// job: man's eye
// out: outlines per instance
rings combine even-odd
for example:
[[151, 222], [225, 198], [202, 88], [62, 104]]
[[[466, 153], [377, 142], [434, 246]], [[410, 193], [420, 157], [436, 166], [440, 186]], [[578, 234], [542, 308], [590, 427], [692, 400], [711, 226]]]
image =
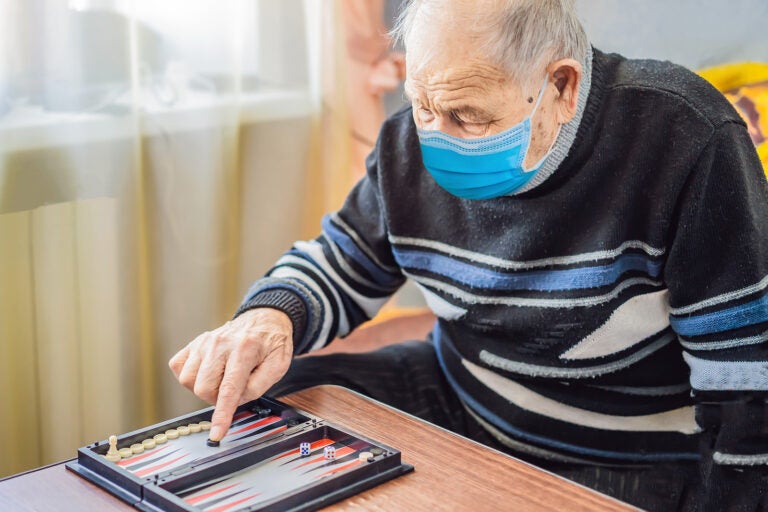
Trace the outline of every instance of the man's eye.
[[460, 126], [462, 126], [468, 123], [461, 116], [461, 115], [455, 112], [452, 112], [451, 115], [452, 120]]
[[456, 113], [452, 113], [451, 117], [454, 123], [468, 134], [475, 136], [482, 136], [487, 130], [489, 123], [479, 122], [475, 119], [463, 117], [461, 114]]
[[470, 115], [466, 115], [459, 112], [452, 112], [451, 117], [455, 123], [461, 126], [483, 126], [489, 124], [486, 122], [484, 122], [474, 116]]
[[426, 122], [430, 121], [434, 119], [434, 115], [432, 111], [428, 109], [423, 107], [419, 107], [417, 110], [419, 118], [421, 121]]

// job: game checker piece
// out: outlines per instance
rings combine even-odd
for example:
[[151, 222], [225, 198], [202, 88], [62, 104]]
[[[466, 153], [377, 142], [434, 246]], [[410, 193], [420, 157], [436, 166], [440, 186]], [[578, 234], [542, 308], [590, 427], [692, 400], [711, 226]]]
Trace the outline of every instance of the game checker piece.
[[230, 429], [216, 446], [210, 446], [208, 435], [213, 407], [181, 417], [80, 448], [77, 460], [67, 463], [68, 468], [142, 511], [228, 511], [312, 510], [328, 505], [413, 470], [413, 466], [402, 463], [399, 451], [272, 399], [264, 397], [237, 408]]

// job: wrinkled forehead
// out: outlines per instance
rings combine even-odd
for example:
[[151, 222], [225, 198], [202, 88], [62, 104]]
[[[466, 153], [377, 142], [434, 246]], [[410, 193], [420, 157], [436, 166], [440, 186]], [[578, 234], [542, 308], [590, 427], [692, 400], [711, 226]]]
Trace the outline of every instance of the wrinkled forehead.
[[502, 71], [481, 60], [458, 59], [443, 61], [432, 60], [420, 66], [416, 64], [407, 71], [404, 87], [407, 95], [411, 98], [422, 96], [430, 97], [448, 92], [466, 95], [477, 95], [497, 93], [509, 94], [519, 89]]
[[462, 37], [452, 38], [446, 34], [431, 32], [421, 37], [417, 34], [407, 48], [406, 59], [406, 73], [405, 90], [409, 97], [413, 98], [419, 95], [429, 95], [441, 91], [462, 91], [468, 94], [488, 94], [494, 91], [520, 89], [506, 70], [502, 69], [485, 56], [479, 48], [472, 46], [471, 42]]
[[439, 0], [426, 1], [414, 19], [412, 27], [406, 39], [406, 89], [412, 92], [416, 87], [447, 85], [451, 86], [464, 82], [470, 82], [474, 85], [489, 89], [502, 85], [506, 87], [515, 86], [515, 82], [507, 70], [502, 68], [490, 58], [488, 48], [488, 39], [472, 29], [472, 25], [477, 23], [469, 12], [464, 12], [461, 1], [444, 3]]

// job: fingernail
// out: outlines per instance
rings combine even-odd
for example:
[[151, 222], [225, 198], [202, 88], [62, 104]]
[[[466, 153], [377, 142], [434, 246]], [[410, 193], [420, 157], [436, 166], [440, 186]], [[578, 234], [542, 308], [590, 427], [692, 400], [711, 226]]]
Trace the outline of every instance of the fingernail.
[[222, 431], [221, 427], [215, 426], [210, 429], [209, 439], [216, 441], [219, 441], [222, 436], [221, 433]]

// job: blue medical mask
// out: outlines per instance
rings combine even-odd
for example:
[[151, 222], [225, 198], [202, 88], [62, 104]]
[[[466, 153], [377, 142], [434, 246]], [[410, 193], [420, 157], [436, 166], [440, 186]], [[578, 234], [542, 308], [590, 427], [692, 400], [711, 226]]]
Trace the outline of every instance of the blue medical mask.
[[474, 139], [466, 139], [455, 137], [439, 131], [418, 130], [423, 162], [428, 171], [439, 185], [455, 196], [467, 199], [489, 199], [509, 194], [523, 188], [534, 176], [551, 152], [551, 147], [545, 156], [528, 171], [522, 167], [531, 143], [531, 120], [539, 106], [547, 83], [546, 78], [533, 110], [522, 122], [502, 132], [491, 136]]

